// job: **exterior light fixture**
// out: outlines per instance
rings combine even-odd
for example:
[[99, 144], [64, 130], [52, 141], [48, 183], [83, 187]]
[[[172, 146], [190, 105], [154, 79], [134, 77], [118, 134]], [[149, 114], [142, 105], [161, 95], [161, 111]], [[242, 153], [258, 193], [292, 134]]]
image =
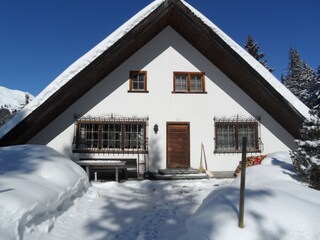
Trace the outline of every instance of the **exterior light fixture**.
[[158, 124], [155, 124], [153, 128], [153, 129], [156, 135], [158, 133], [159, 129]]

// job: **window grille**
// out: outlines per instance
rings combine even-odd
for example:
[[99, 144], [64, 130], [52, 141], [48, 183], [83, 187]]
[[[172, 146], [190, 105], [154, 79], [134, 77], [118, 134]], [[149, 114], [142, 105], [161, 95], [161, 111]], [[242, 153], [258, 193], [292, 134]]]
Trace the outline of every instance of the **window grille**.
[[112, 117], [108, 118], [81, 118], [75, 121], [75, 135], [73, 143], [73, 152], [90, 152], [113, 153], [146, 153], [148, 140], [146, 131], [148, 120], [147, 118], [117, 118]]
[[252, 118], [248, 118], [240, 117], [238, 114], [236, 117], [226, 118], [227, 117], [219, 118], [214, 118], [215, 134], [215, 153], [236, 153], [242, 151], [242, 138], [245, 137], [247, 138], [247, 152], [261, 152], [263, 149], [263, 145], [259, 136], [260, 132], [260, 128], [259, 123], [256, 119]]

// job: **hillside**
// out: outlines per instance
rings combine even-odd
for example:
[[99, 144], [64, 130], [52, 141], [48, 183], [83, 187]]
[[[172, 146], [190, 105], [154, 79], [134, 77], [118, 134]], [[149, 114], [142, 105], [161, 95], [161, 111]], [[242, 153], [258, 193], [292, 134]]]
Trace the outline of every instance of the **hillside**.
[[0, 127], [6, 123], [15, 113], [19, 111], [28, 103], [34, 99], [34, 96], [29, 93], [18, 90], [14, 90], [10, 89], [0, 86]]

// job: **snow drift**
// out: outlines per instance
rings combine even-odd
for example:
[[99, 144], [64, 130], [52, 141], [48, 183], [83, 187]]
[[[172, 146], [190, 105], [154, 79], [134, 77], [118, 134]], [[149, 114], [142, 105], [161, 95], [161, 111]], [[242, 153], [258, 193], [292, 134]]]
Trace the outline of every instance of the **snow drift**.
[[194, 239], [227, 240], [231, 239], [248, 240], [320, 240], [320, 231], [318, 224], [320, 213], [320, 192], [303, 186], [298, 182], [288, 153], [271, 154], [259, 165], [247, 169], [244, 229], [238, 229], [239, 177], [229, 184], [231, 180], [173, 181], [129, 181], [121, 184], [116, 182], [96, 183], [84, 194], [88, 187], [87, 175], [80, 167], [50, 148], [44, 146], [26, 145], [0, 148], [0, 240], [17, 239], [91, 239]]
[[25, 231], [31, 231], [35, 225], [41, 226], [44, 231], [49, 231], [53, 226], [56, 217], [58, 216], [70, 206], [71, 206], [74, 199], [82, 195], [87, 189], [89, 185], [86, 174], [78, 165], [54, 150], [46, 146], [30, 145], [23, 145], [0, 148], [0, 234], [0, 239], [21, 239]]
[[204, 201], [194, 215], [187, 220], [186, 225], [188, 230], [185, 239], [220, 239], [267, 240], [296, 240], [300, 239], [311, 240], [320, 239], [320, 230], [318, 224], [320, 213], [320, 192], [303, 186], [296, 180], [296, 176], [288, 153], [278, 153], [268, 155], [261, 165], [247, 168], [246, 183], [245, 214], [244, 217], [245, 228], [242, 229], [238, 227], [239, 201], [239, 192], [240, 180], [239, 176], [231, 185], [219, 188], [211, 193]]

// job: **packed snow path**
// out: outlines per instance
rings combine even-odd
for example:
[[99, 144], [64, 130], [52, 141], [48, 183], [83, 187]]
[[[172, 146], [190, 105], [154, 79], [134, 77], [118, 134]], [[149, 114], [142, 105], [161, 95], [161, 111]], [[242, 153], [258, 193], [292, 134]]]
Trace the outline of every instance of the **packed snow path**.
[[25, 232], [24, 239], [28, 240], [43, 239], [69, 239], [85, 240], [96, 239], [141, 239], [145, 240], [168, 239], [176, 239], [186, 232], [185, 223], [186, 219], [192, 215], [198, 208], [210, 192], [219, 186], [229, 184], [233, 179], [228, 179], [221, 180], [214, 179], [210, 180], [197, 180], [189, 181], [185, 180], [177, 181], [130, 181], [123, 183], [110, 182], [104, 183], [94, 183], [83, 197], [75, 200], [74, 205], [56, 219], [53, 227], [48, 232], [48, 228], [45, 224], [38, 226], [30, 232]]

